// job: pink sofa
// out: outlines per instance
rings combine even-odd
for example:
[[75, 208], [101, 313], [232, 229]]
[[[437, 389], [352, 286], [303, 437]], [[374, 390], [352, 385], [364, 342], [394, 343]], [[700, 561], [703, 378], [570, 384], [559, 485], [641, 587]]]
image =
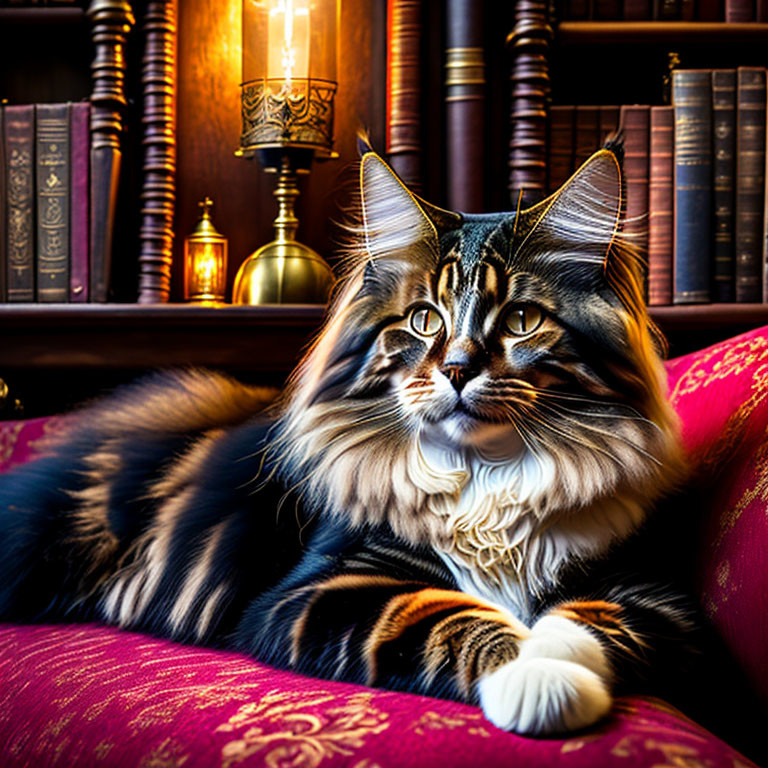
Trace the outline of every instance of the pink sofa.
[[[498, 731], [476, 708], [445, 701], [311, 679], [269, 668], [241, 655], [196, 648], [94, 625], [24, 626], [0, 625], [0, 766], [81, 766], [204, 767], [336, 768], [548, 766], [639, 768], [744, 768], [755, 764], [661, 700], [637, 697], [619, 699], [610, 718], [593, 730], [561, 739], [533, 740]], [[713, 494], [701, 511], [700, 537], [696, 538], [698, 593], [708, 616], [763, 700], [768, 699], [768, 330], [764, 328], [668, 363], [670, 394], [682, 421], [685, 444], [696, 470], [706, 474], [719, 473]], [[0, 423], [0, 472], [44, 452], [47, 435], [64, 427], [65, 419]]]

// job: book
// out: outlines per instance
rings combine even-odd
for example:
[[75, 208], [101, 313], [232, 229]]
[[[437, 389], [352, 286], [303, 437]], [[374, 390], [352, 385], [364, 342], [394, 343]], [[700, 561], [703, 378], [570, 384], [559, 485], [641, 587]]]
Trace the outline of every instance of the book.
[[586, 20], [591, 18], [591, 4], [589, 0], [565, 0], [564, 13], [564, 17], [569, 20]]
[[445, 87], [447, 201], [449, 209], [466, 212], [478, 212], [483, 210], [484, 194], [484, 116], [485, 110], [484, 81], [483, 25], [482, 4], [473, 0], [446, 0], [446, 76]]
[[6, 166], [5, 159], [3, 120], [3, 106], [0, 104], [0, 302], [7, 302], [7, 290], [6, 286], [7, 278], [7, 270], [6, 249], [7, 245], [6, 230], [7, 226], [6, 219], [6, 175], [5, 170]]
[[712, 272], [712, 145], [711, 70], [678, 70], [672, 72], [672, 88], [675, 123], [675, 206], [673, 280], [673, 303], [678, 304], [709, 302], [711, 296], [710, 279]]
[[70, 133], [68, 104], [38, 104], [36, 108], [37, 229], [37, 300], [41, 302], [67, 302], [69, 294], [69, 257], [70, 159], [69, 155]]
[[577, 105], [575, 112], [574, 166], [574, 170], [581, 166], [591, 155], [601, 147], [600, 133], [600, 108], [596, 106], [589, 106]]
[[87, 302], [89, 298], [89, 222], [90, 206], [89, 195], [90, 121], [90, 105], [86, 103], [76, 103], [71, 106], [71, 135], [70, 158], [71, 180], [69, 300], [76, 303]]
[[754, 0], [725, 0], [725, 21], [729, 23], [740, 23], [751, 22], [755, 20], [755, 15]]
[[9, 302], [29, 302], [35, 299], [35, 277], [34, 264], [35, 242], [34, 203], [34, 105], [6, 106], [4, 112], [6, 192], [6, 249], [7, 269], [6, 278], [7, 298]]
[[389, 163], [402, 180], [412, 189], [418, 192], [422, 190], [421, 101], [421, 66], [422, 0], [389, 0], [387, 7], [387, 69], [386, 150]]
[[609, 138], [618, 132], [620, 116], [620, 106], [607, 106], [600, 106], [599, 119], [599, 145], [603, 146]]
[[548, 173], [548, 190], [550, 194], [558, 189], [572, 174], [574, 163], [574, 124], [575, 108], [571, 106], [563, 106], [555, 105], [549, 109]]
[[735, 300], [734, 283], [734, 186], [736, 135], [736, 71], [732, 69], [712, 70], [713, 165], [714, 227], [714, 251], [713, 300], [717, 302], [731, 302]]
[[672, 271], [674, 215], [673, 208], [674, 172], [674, 108], [670, 106], [652, 106], [650, 111], [649, 199], [648, 248], [648, 305], [668, 305], [672, 303]]
[[620, 112], [620, 123], [624, 138], [624, 169], [626, 193], [626, 215], [624, 231], [629, 242], [643, 255], [647, 254], [648, 234], [648, 206], [650, 107], [646, 105], [622, 105]]
[[741, 67], [737, 70], [736, 95], [736, 140], [737, 144], [736, 163], [735, 212], [735, 294], [737, 302], [760, 302], [763, 296], [763, 276], [762, 255], [765, 161], [766, 78], [765, 69], [757, 67]]

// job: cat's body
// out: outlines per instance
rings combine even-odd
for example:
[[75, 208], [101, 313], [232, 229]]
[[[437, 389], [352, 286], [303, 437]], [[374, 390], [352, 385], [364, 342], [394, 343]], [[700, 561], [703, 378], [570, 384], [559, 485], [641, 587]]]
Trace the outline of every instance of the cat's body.
[[664, 395], [662, 370], [652, 342], [634, 265], [616, 247], [621, 181], [614, 153], [603, 149], [553, 198], [527, 212], [469, 217], [432, 209], [412, 197], [373, 153], [363, 156], [361, 250], [339, 292], [325, 329], [299, 369], [279, 407], [262, 416], [262, 393], [209, 373], [170, 375], [133, 387], [81, 415], [81, 426], [49, 457], [0, 479], [0, 530], [6, 543], [0, 562], [0, 619], [97, 619], [186, 641], [236, 648], [270, 663], [315, 675], [475, 701], [498, 726], [527, 733], [550, 733], [588, 725], [607, 713], [615, 685], [636, 689], [683, 662], [693, 628], [683, 600], [641, 573], [649, 554], [631, 542], [651, 507], [681, 477], [676, 422]]

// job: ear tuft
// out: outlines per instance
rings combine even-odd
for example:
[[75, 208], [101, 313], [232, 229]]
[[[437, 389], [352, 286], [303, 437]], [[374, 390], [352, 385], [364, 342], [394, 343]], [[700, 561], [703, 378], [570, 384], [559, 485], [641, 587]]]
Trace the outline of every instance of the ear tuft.
[[373, 152], [367, 152], [362, 158], [360, 166], [360, 181], [366, 248], [371, 258], [377, 259], [390, 257], [403, 261], [417, 262], [422, 266], [429, 267], [433, 265], [439, 251], [437, 233], [434, 225], [424, 211], [415, 197], [381, 158]]
[[358, 153], [362, 158], [365, 154], [374, 152], [369, 134], [366, 130], [361, 128], [357, 134], [357, 147]]
[[530, 241], [529, 245], [536, 243], [539, 251], [542, 247], [542, 239], [581, 254], [580, 261], [604, 266], [608, 251], [618, 231], [622, 204], [622, 180], [620, 163], [615, 152], [608, 149], [601, 149], [590, 157], [560, 188], [548, 198], [521, 214], [521, 229], [525, 234], [519, 250]]

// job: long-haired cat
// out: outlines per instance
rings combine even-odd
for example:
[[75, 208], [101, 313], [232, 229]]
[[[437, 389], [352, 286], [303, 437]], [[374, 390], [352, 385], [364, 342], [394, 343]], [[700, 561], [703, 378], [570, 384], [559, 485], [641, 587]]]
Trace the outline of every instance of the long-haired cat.
[[637, 265], [620, 236], [621, 174], [616, 150], [599, 150], [555, 195], [518, 214], [463, 215], [436, 208], [413, 196], [378, 156], [368, 150], [360, 161], [361, 223], [325, 327], [297, 370], [278, 406], [262, 414], [262, 392], [209, 372], [160, 374], [87, 409], [52, 454], [0, 478], [0, 618], [13, 621], [98, 620], [183, 641], [237, 649], [265, 662], [311, 675], [476, 702], [495, 725], [522, 733], [547, 734], [589, 726], [609, 712], [615, 686], [631, 689], [676, 665], [692, 627], [678, 598], [640, 576], [621, 546], [641, 526], [649, 509], [677, 480], [682, 470], [675, 417], [665, 397], [665, 379], [643, 302]]

